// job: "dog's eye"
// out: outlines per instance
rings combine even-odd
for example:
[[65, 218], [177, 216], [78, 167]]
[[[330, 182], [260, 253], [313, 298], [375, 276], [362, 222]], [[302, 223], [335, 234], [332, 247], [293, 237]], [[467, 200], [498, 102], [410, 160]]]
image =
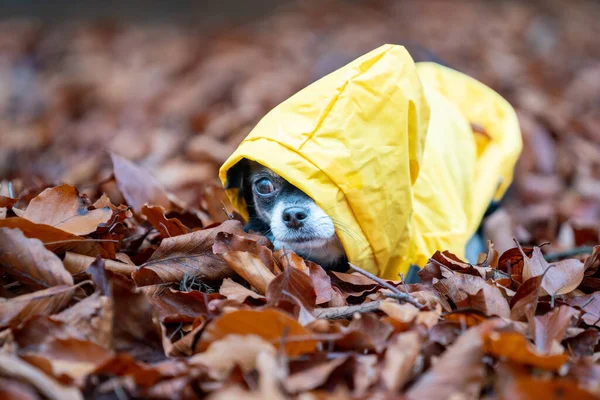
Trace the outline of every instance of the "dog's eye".
[[257, 193], [261, 195], [267, 195], [272, 193], [275, 189], [273, 183], [267, 178], [262, 178], [260, 179], [254, 183], [254, 188]]

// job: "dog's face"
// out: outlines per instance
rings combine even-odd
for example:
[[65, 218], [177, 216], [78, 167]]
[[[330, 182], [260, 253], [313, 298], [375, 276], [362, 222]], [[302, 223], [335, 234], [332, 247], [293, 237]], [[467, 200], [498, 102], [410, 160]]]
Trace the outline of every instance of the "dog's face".
[[243, 175], [238, 179], [240, 190], [240, 194], [246, 201], [250, 217], [247, 229], [263, 233], [271, 240], [276, 249], [284, 248], [292, 250], [306, 259], [316, 262], [325, 268], [338, 269], [347, 269], [345, 262], [345, 253], [336, 232], [333, 220], [307, 195], [271, 170], [255, 162], [247, 161], [239, 167], [238, 173]]

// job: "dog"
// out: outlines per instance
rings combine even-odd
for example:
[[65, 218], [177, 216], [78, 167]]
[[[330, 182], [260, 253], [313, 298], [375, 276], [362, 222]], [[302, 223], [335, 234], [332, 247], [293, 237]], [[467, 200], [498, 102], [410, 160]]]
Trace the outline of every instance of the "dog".
[[248, 208], [249, 219], [244, 228], [247, 232], [255, 232], [264, 235], [272, 242], [275, 249], [287, 249], [293, 251], [305, 259], [316, 263], [325, 269], [342, 272], [348, 269], [347, 258], [341, 242], [336, 233], [336, 224], [312, 199], [299, 189], [268, 168], [248, 159], [237, 164], [231, 176], [230, 187], [237, 187]]

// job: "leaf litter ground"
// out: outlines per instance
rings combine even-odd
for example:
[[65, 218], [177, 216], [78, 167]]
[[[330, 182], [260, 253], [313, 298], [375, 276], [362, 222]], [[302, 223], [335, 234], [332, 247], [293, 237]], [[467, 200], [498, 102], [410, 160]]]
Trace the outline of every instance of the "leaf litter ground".
[[[561, 2], [434, 2], [423, 8], [418, 1], [369, 4], [309, 3], [284, 9], [258, 23], [207, 32], [192, 27], [124, 25], [88, 22], [47, 26], [35, 20], [8, 20], [0, 22], [0, 54], [0, 101], [9, 105], [0, 128], [0, 397], [29, 399], [132, 398], [272, 398], [543, 399], [595, 398], [600, 396], [600, 237], [600, 121], [598, 112], [600, 37], [592, 28], [600, 13], [595, 2], [577, 1], [565, 8]], [[288, 251], [275, 251], [264, 237], [247, 233], [215, 180], [218, 166], [266, 111], [311, 81], [383, 42], [408, 43], [417, 57], [428, 51], [501, 91], [517, 108], [525, 137], [525, 152], [517, 169], [514, 187], [502, 208], [491, 215], [482, 230], [491, 241], [475, 265], [442, 251], [432, 254], [417, 284], [373, 279], [356, 267], [345, 273], [328, 272]], [[450, 14], [463, 21], [461, 29], [444, 30], [444, 17]]]

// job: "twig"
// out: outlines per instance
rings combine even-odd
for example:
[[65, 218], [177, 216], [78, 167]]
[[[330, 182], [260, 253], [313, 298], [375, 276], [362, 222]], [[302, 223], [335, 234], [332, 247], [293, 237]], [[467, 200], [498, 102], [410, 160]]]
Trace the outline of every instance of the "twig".
[[396, 299], [400, 301], [407, 302], [411, 304], [420, 309], [424, 307], [420, 303], [407, 293], [404, 293], [394, 286], [388, 283], [384, 280], [356, 266], [349, 262], [350, 267], [355, 271], [369, 278], [377, 283], [382, 286], [390, 290], [397, 295]]
[[550, 253], [544, 255], [545, 261], [551, 262], [559, 260], [563, 258], [570, 257], [593, 252], [593, 246], [581, 246], [583, 247], [578, 247], [568, 250], [562, 252]]
[[379, 300], [377, 301], [370, 302], [357, 305], [325, 308], [321, 309], [316, 309], [313, 313], [314, 316], [319, 319], [343, 319], [352, 317], [356, 313], [365, 313], [374, 311], [378, 310], [380, 305], [383, 301]]

